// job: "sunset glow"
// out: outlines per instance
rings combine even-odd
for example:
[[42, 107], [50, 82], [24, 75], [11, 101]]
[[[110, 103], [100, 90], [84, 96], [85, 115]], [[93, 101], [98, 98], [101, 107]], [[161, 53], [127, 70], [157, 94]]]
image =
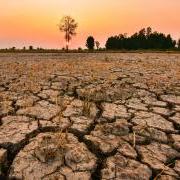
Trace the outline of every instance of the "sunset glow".
[[63, 15], [70, 15], [75, 18], [79, 25], [77, 31], [77, 35], [70, 44], [71, 48], [84, 47], [85, 45], [85, 41], [88, 35], [92, 35], [100, 42], [102, 47], [109, 36], [127, 32], [130, 35], [141, 28], [150, 26], [155, 30], [160, 31], [166, 34], [170, 33], [174, 39], [180, 39], [180, 0], [159, 0], [155, 1], [149, 0], [112, 0], [114, 1], [106, 0], [51, 0], [22, 0], [24, 1], [16, 0], [0, 0], [0, 13], [1, 11], [0, 20], [1, 24], [0, 33], [0, 48], [3, 48], [15, 46], [20, 48], [31, 45], [46, 48], [61, 48], [66, 45], [63, 38], [63, 34], [59, 32], [57, 24]]

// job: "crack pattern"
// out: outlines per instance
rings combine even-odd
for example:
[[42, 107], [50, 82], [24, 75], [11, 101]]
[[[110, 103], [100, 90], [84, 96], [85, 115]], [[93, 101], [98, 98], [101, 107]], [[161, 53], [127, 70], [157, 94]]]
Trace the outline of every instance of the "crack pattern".
[[[113, 180], [124, 179], [178, 179], [180, 175], [180, 86], [180, 80], [178, 75], [180, 66], [179, 62], [180, 56], [172, 54], [115, 54], [95, 54], [83, 54], [57, 55], [53, 54], [41, 55], [31, 54], [27, 56], [22, 54], [9, 55], [3, 54], [0, 59], [0, 118], [0, 179], [60, 179], [64, 180], [85, 179]], [[163, 60], [171, 55], [171, 60]], [[111, 61], [107, 60], [107, 55]], [[165, 76], [164, 69], [167, 72]]]

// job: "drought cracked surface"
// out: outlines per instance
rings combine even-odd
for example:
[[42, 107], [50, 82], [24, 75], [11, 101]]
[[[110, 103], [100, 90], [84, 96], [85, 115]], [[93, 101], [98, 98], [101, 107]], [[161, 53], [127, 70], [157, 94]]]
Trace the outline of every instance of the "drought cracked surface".
[[180, 54], [150, 53], [91, 53], [73, 54], [68, 54], [0, 54], [0, 179], [49, 180], [87, 180], [91, 179], [114, 180], [124, 179], [137, 180], [155, 179], [162, 180], [170, 180], [179, 179], [180, 175]]

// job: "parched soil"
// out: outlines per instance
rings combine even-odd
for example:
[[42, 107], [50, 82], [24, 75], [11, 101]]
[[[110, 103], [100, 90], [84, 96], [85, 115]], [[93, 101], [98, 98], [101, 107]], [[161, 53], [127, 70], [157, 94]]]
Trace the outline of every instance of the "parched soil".
[[75, 54], [71, 53], [63, 54], [26, 54], [0, 54], [0, 179], [47, 180], [122, 180], [145, 180], [149, 179], [162, 180], [174, 180], [180, 178], [180, 54], [156, 53], [91, 53]]

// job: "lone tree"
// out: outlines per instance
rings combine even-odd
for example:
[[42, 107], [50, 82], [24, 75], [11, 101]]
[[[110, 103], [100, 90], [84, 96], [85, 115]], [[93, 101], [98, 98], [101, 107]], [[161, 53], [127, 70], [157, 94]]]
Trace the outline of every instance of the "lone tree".
[[96, 46], [97, 50], [98, 50], [100, 46], [100, 42], [99, 41], [95, 41]]
[[74, 19], [70, 16], [64, 16], [61, 20], [58, 26], [60, 31], [65, 33], [66, 47], [67, 52], [69, 48], [69, 43], [72, 38], [72, 36], [75, 36], [76, 34], [76, 30], [78, 26], [78, 25], [75, 20], [76, 19]]
[[95, 41], [93, 36], [89, 36], [86, 41], [86, 46], [89, 50], [93, 50], [95, 45]]

